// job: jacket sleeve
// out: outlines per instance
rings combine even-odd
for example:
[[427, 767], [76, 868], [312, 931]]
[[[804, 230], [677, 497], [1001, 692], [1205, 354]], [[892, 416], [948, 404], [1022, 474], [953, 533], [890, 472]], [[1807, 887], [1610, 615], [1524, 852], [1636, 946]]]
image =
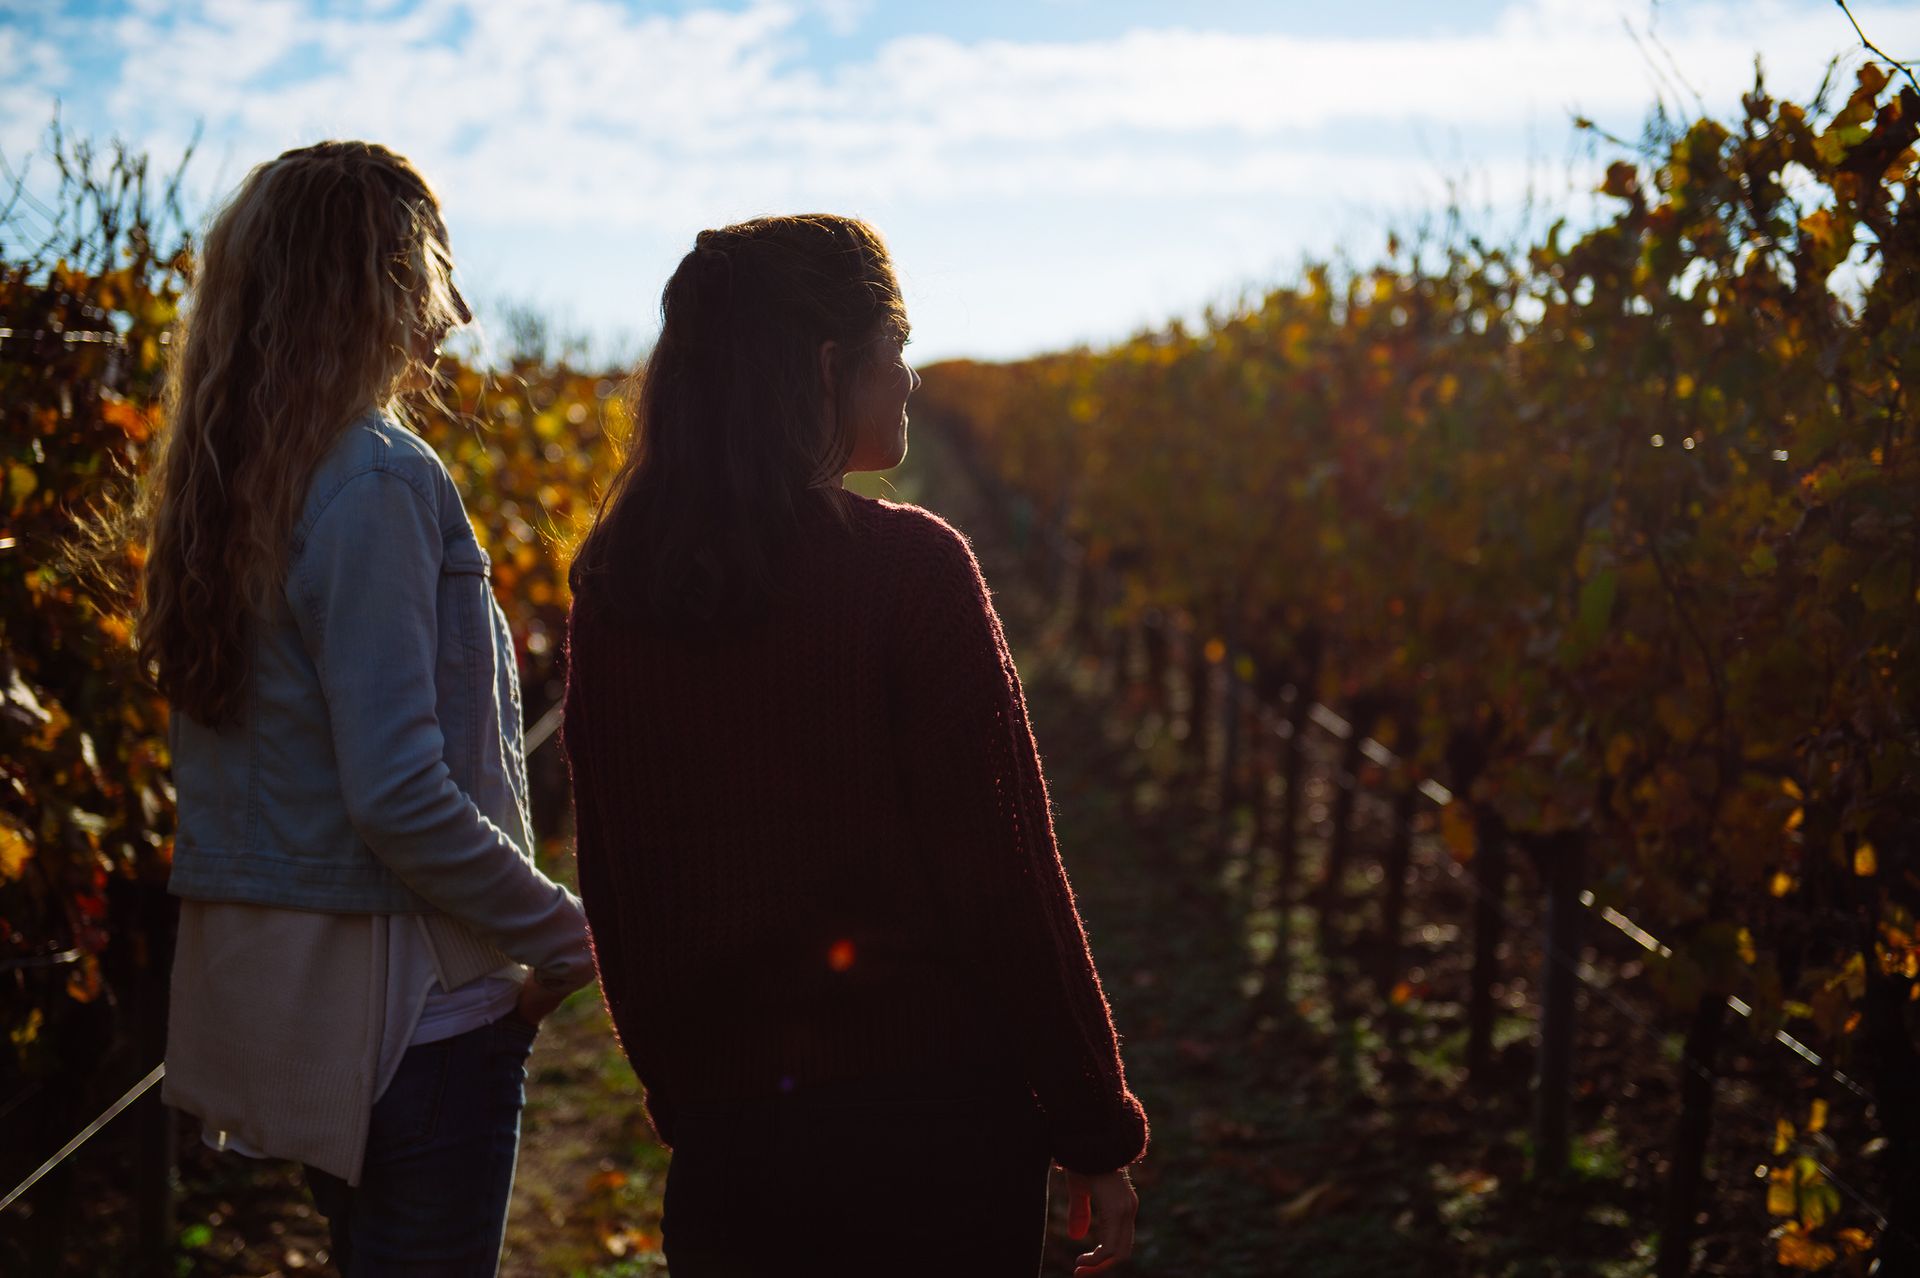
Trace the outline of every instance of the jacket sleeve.
[[904, 777], [918, 844], [932, 860], [932, 876], [969, 951], [988, 1008], [1003, 1010], [1005, 1031], [1044, 1112], [1052, 1153], [1063, 1167], [1088, 1174], [1111, 1170], [1140, 1158], [1147, 1142], [1146, 1114], [1126, 1083], [1115, 1031], [1072, 892], [1056, 848], [1049, 799], [1017, 672], [978, 564], [960, 533], [937, 522], [898, 574], [906, 584], [895, 643]]
[[325, 695], [343, 798], [350, 819], [373, 854], [432, 906], [464, 922], [554, 990], [578, 988], [593, 977], [582, 909], [574, 896], [544, 875], [454, 781], [445, 760], [446, 743], [437, 713], [438, 602], [444, 545], [436, 508], [404, 475], [376, 468], [348, 479], [320, 514], [293, 563], [288, 592]]

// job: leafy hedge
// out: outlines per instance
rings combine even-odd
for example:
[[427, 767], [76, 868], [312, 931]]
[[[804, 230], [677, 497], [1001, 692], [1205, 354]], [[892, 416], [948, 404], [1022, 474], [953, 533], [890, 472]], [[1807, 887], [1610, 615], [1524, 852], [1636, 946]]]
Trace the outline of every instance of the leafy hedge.
[[[957, 426], [980, 465], [1016, 490], [1038, 520], [1076, 538], [1126, 581], [1120, 614], [1165, 607], [1189, 616], [1257, 682], [1309, 678], [1319, 699], [1383, 709], [1378, 733], [1516, 836], [1585, 835], [1595, 894], [1677, 942], [1656, 971], [1677, 1008], [1744, 998], [1762, 1035], [1784, 1027], [1871, 1082], [1896, 1216], [1920, 1222], [1920, 1112], [1911, 1095], [1920, 947], [1920, 456], [1913, 397], [1920, 351], [1920, 95], [1868, 64], [1837, 110], [1808, 109], [1753, 88], [1734, 121], [1697, 120], [1651, 154], [1611, 164], [1603, 188], [1613, 212], [1582, 234], [1558, 222], [1534, 244], [1507, 250], [1468, 237], [1393, 245], [1378, 267], [1341, 274], [1319, 266], [1252, 304], [1118, 344], [1001, 365], [950, 363], [926, 372], [927, 414]], [[1774, 1159], [1782, 1258], [1825, 1263], [1861, 1243], [1827, 1228], [1833, 1194], [1811, 1162]], [[1475, 822], [1446, 822], [1461, 857], [1472, 855]]]

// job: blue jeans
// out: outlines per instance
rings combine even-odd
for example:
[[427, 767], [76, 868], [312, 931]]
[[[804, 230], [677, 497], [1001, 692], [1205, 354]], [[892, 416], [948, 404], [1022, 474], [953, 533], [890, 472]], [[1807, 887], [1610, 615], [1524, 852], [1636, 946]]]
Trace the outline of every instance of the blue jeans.
[[450, 1278], [491, 1278], [497, 1271], [518, 1148], [526, 1061], [538, 1029], [512, 1013], [491, 1024], [441, 1041], [409, 1047], [387, 1089], [374, 1106], [360, 1185], [352, 1187], [336, 1175], [308, 1166], [304, 1171], [316, 1205], [328, 1219], [334, 1263], [344, 1278], [383, 1278], [387, 1275]]

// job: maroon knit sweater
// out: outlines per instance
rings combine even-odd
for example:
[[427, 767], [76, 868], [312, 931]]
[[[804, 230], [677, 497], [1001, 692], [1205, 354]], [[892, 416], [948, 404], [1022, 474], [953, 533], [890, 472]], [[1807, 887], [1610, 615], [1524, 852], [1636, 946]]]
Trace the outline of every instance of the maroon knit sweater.
[[721, 639], [675, 637], [577, 602], [571, 620], [564, 736], [571, 765], [579, 877], [605, 999], [663, 1141], [673, 1143], [677, 1108], [814, 1092], [932, 1096], [963, 1086], [1024, 1081], [1036, 1100], [1055, 1161], [1078, 1172], [1105, 1172], [1138, 1159], [1146, 1145], [1146, 1115], [1126, 1084], [1110, 1014], [1054, 840], [1049, 801], [1017, 674], [977, 562], [963, 534], [925, 509], [849, 495], [850, 531], [821, 509], [803, 515], [765, 623]]

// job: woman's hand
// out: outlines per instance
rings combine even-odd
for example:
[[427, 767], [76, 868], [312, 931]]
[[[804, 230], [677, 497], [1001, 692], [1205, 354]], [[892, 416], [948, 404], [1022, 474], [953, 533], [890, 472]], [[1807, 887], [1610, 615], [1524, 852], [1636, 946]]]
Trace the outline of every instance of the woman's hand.
[[1088, 1176], [1066, 1170], [1069, 1205], [1068, 1235], [1076, 1240], [1086, 1237], [1092, 1224], [1095, 1249], [1077, 1258], [1074, 1278], [1105, 1271], [1131, 1255], [1138, 1200], [1127, 1172], [1123, 1169]]
[[566, 992], [555, 993], [541, 986], [533, 976], [529, 975], [522, 983], [515, 1013], [531, 1024], [537, 1026], [567, 998]]

